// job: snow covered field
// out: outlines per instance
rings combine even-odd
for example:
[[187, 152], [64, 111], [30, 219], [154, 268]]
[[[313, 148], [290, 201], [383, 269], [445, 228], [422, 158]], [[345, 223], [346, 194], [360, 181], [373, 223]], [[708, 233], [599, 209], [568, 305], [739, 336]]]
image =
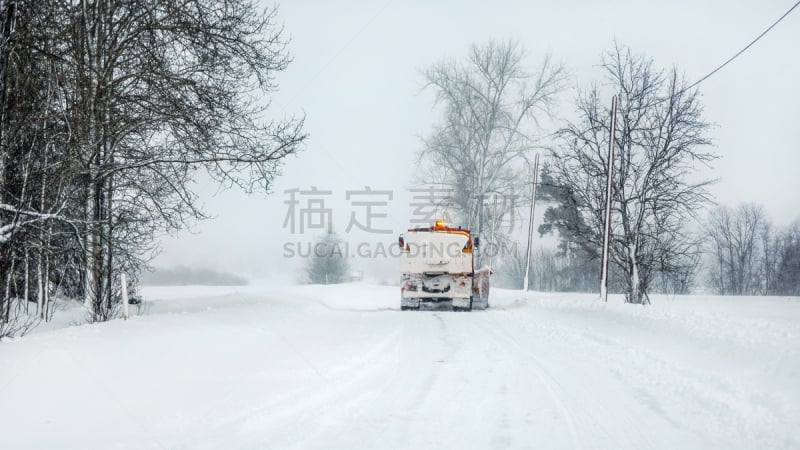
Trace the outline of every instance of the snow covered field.
[[24, 338], [0, 343], [0, 449], [151, 449], [370, 448], [703, 449], [798, 449], [800, 440], [800, 298], [654, 297], [654, 305], [643, 308], [618, 303], [600, 304], [590, 295], [521, 293], [494, 289], [491, 310], [468, 313], [399, 311], [396, 287], [353, 284], [330, 286], [216, 288], [194, 287], [144, 289], [148, 313], [132, 320], [65, 328], [44, 327]]

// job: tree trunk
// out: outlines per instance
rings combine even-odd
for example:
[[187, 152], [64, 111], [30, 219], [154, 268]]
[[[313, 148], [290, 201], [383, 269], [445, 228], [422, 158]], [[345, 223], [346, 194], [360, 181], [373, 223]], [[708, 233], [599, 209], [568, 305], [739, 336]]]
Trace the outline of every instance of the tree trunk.
[[49, 255], [45, 255], [44, 282], [44, 292], [43, 296], [44, 300], [44, 319], [47, 323], [50, 319], [50, 299], [49, 294], [50, 276], [50, 272]]
[[12, 281], [12, 276], [14, 272], [15, 264], [14, 255], [12, 250], [11, 255], [11, 263], [6, 276], [6, 283], [4, 295], [4, 304], [1, 306], [4, 306], [0, 312], [3, 316], [4, 323], [8, 323], [10, 320], [11, 289]]
[[113, 179], [110, 175], [108, 178], [108, 191], [106, 194], [107, 205], [106, 210], [107, 221], [106, 238], [106, 255], [107, 259], [106, 266], [106, 286], [107, 296], [106, 301], [107, 315], [110, 316], [112, 310], [113, 292], [113, 220], [112, 214], [113, 188]]
[[85, 224], [84, 244], [85, 260], [84, 299], [84, 305], [92, 316], [95, 313], [93, 297], [93, 284], [94, 286], [93, 273], [92, 244], [93, 228], [91, 218], [91, 198], [88, 194], [88, 188], [86, 192], [84, 216]]
[[37, 312], [41, 318], [44, 318], [44, 309], [43, 305], [44, 297], [44, 289], [43, 256], [43, 252], [40, 248], [39, 254], [37, 260]]
[[628, 246], [630, 274], [629, 277], [629, 282], [628, 303], [641, 304], [642, 302], [642, 295], [641, 282], [639, 270], [639, 264], [638, 257], [635, 245]]
[[24, 263], [25, 261], [24, 270], [24, 281], [25, 285], [24, 286], [23, 300], [25, 303], [25, 313], [28, 314], [29, 312], [29, 288], [30, 272], [29, 255], [29, 251], [26, 247], [24, 255]]

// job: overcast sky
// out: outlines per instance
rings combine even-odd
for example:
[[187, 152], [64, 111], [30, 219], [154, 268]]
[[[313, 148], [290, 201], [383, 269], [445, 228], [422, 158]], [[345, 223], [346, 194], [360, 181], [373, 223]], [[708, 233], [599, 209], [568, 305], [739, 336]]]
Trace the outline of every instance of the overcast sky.
[[[562, 118], [572, 118], [574, 89], [600, 79], [598, 66], [602, 52], [612, 47], [614, 40], [654, 59], [656, 65], [663, 68], [678, 67], [690, 82], [700, 78], [747, 44], [790, 7], [795, 0], [702, 1], [456, 1], [362, 1], [296, 0], [280, 4], [279, 18], [285, 25], [294, 61], [278, 79], [281, 91], [273, 96], [272, 114], [305, 114], [307, 131], [312, 135], [303, 152], [287, 160], [270, 196], [249, 196], [237, 191], [217, 192], [215, 186], [201, 182], [198, 188], [213, 219], [195, 225], [192, 231], [162, 238], [163, 251], [153, 264], [167, 266], [178, 264], [216, 267], [258, 278], [276, 274], [291, 279], [300, 263], [297, 258], [284, 258], [285, 244], [311, 240], [319, 231], [293, 234], [285, 227], [287, 189], [315, 187], [332, 191], [325, 204], [333, 209], [334, 227], [352, 241], [367, 239], [391, 243], [406, 226], [411, 212], [409, 191], [420, 135], [426, 134], [438, 119], [431, 92], [421, 92], [420, 69], [442, 58], [462, 58], [471, 43], [482, 43], [492, 38], [519, 40], [528, 51], [527, 64], [533, 69], [547, 52], [567, 66], [573, 78], [556, 114]], [[796, 10], [746, 53], [699, 86], [705, 108], [705, 120], [716, 124], [710, 135], [721, 158], [706, 175], [721, 179], [711, 190], [719, 202], [730, 206], [744, 201], [762, 203], [775, 223], [781, 226], [800, 218], [800, 56], [800, 10]], [[345, 198], [347, 190], [363, 190], [365, 186], [395, 193], [383, 210], [390, 216], [375, 223], [375, 227], [391, 229], [391, 234], [365, 237], [354, 230], [344, 234], [351, 212], [364, 213]], [[372, 269], [394, 281], [392, 261], [377, 262], [357, 259], [356, 268]]]

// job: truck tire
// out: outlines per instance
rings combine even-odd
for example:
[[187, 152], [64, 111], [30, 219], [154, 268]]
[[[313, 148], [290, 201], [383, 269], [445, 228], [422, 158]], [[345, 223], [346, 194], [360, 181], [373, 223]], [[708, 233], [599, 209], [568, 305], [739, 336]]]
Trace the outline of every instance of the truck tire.
[[453, 306], [453, 311], [456, 312], [468, 312], [472, 311], [472, 299], [470, 296], [470, 302], [468, 307], [461, 307]]
[[456, 306], [454, 301], [452, 305], [452, 310], [455, 312], [467, 312], [472, 310], [472, 298], [471, 295], [469, 298], [469, 302], [463, 302], [459, 301], [459, 304], [467, 303], [467, 306]]

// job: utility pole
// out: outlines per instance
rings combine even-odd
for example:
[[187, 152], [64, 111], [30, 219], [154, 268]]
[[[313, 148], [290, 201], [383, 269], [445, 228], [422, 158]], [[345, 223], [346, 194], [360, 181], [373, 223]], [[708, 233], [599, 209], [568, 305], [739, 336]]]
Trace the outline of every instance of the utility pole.
[[534, 177], [532, 189], [532, 197], [529, 222], [528, 239], [526, 257], [526, 265], [523, 284], [523, 291], [527, 293], [529, 285], [529, 274], [531, 257], [532, 247], [532, 240], [534, 220], [534, 216], [536, 193], [536, 188], [538, 180], [538, 175], [539, 155], [538, 152], [535, 156], [534, 171]]
[[610, 229], [612, 198], [612, 189], [614, 158], [615, 130], [616, 126], [616, 115], [618, 99], [616, 94], [612, 98], [610, 137], [608, 156], [607, 186], [604, 231], [603, 253], [601, 272], [601, 299], [607, 303], [608, 285], [608, 265], [609, 259]]
[[489, 267], [491, 273], [493, 257], [496, 252], [496, 247], [494, 239], [495, 238], [496, 216], [497, 200], [497, 196], [498, 195], [494, 194], [494, 200], [492, 216], [492, 224], [490, 244], [492, 249], [490, 254]]

